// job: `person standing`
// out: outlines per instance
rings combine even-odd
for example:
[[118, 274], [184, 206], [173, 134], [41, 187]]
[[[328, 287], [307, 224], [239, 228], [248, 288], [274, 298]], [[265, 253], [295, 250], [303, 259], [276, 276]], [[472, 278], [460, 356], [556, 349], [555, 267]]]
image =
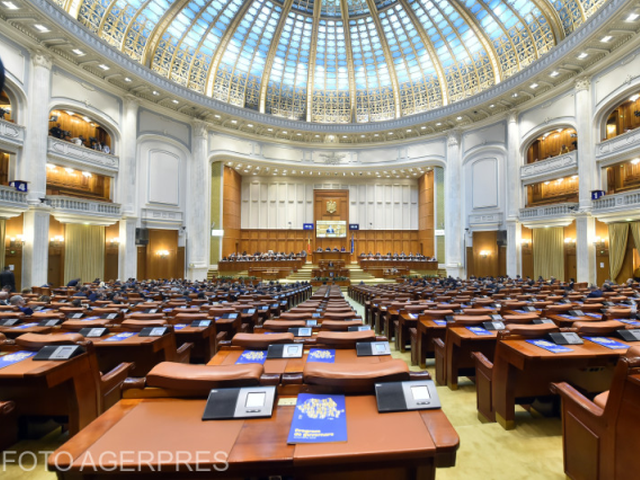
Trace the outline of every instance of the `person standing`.
[[11, 292], [16, 292], [15, 280], [15, 276], [13, 272], [9, 266], [5, 266], [3, 271], [0, 274], [0, 286], [4, 287], [5, 286], [11, 286]]

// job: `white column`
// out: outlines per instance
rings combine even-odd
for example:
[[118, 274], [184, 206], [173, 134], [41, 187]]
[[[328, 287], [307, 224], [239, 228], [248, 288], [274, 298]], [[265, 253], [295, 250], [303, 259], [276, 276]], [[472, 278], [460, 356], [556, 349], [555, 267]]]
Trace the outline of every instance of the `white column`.
[[590, 90], [590, 79], [581, 77], [575, 80], [575, 95], [576, 129], [578, 137], [578, 148], [577, 152], [578, 160], [579, 190], [579, 210], [576, 219], [576, 251], [577, 263], [576, 282], [584, 282], [595, 283], [597, 277], [595, 251], [593, 240], [595, 236], [595, 220], [591, 215], [591, 191], [594, 187], [596, 168], [593, 152], [592, 118], [592, 106]]
[[461, 187], [462, 168], [461, 164], [460, 135], [456, 130], [448, 134], [447, 157], [447, 164], [445, 168], [445, 253], [446, 259], [445, 266], [448, 275], [455, 277], [464, 277], [463, 260], [464, 256], [462, 211], [463, 205]]
[[187, 253], [187, 278], [194, 280], [206, 279], [209, 264], [208, 260], [209, 256], [208, 251], [210, 234], [209, 211], [209, 204], [208, 181], [209, 177], [208, 158], [208, 134], [205, 122], [196, 121], [192, 125], [193, 129], [192, 142], [192, 156], [189, 166], [189, 174], [187, 194], [187, 203], [189, 207], [187, 211], [186, 224], [187, 241], [186, 245]]
[[23, 251], [23, 267], [22, 280], [23, 286], [39, 286], [47, 282], [48, 272], [49, 225], [49, 208], [42, 201], [46, 194], [46, 173], [48, 134], [48, 127], [52, 57], [38, 50], [31, 52], [32, 67], [29, 91], [26, 138], [23, 155], [18, 170], [18, 179], [29, 181], [27, 199], [31, 209], [24, 214], [23, 234], [25, 239]]
[[31, 206], [29, 210], [24, 213], [24, 223], [23, 232], [25, 244], [23, 250], [23, 260], [22, 287], [42, 286], [48, 281], [48, 257], [49, 233], [50, 207], [44, 204]]
[[136, 178], [137, 170], [136, 165], [137, 143], [137, 116], [139, 104], [139, 99], [131, 95], [126, 95], [124, 99], [124, 106], [123, 123], [121, 144], [115, 153], [119, 156], [120, 164], [119, 163], [117, 198], [116, 202], [121, 204], [123, 217], [119, 223], [119, 236], [120, 240], [118, 260], [118, 275], [120, 279], [137, 278], [137, 248], [135, 244], [135, 231], [137, 223], [136, 210]]
[[507, 275], [513, 278], [521, 274], [521, 227], [518, 220], [519, 210], [521, 207], [521, 193], [522, 189], [521, 182], [520, 168], [522, 163], [519, 151], [520, 145], [517, 111], [510, 111], [508, 118], [507, 143], [507, 215], [506, 222], [507, 230], [506, 271]]

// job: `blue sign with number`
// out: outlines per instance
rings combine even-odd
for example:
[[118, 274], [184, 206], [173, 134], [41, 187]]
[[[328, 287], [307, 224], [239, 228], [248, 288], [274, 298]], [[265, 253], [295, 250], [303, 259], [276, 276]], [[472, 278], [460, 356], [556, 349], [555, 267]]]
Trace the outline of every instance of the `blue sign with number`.
[[26, 192], [28, 191], [27, 182], [21, 181], [14, 181], [10, 182], [10, 186], [12, 186], [17, 190], [21, 192]]
[[307, 223], [303, 224], [303, 230], [314, 230], [314, 224], [312, 223]]
[[359, 230], [359, 224], [349, 224], [349, 230]]

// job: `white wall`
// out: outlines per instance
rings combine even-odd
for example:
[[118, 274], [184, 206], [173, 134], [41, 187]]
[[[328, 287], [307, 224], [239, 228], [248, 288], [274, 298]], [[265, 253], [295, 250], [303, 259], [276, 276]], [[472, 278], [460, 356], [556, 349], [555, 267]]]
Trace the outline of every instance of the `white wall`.
[[296, 229], [301, 229], [304, 223], [313, 223], [313, 189], [349, 189], [349, 223], [360, 223], [360, 229], [398, 230], [418, 228], [418, 189], [417, 180], [407, 179], [384, 179], [373, 177], [334, 179], [244, 176], [242, 182], [241, 227], [246, 229], [255, 228], [272, 229], [289, 228], [288, 222]]

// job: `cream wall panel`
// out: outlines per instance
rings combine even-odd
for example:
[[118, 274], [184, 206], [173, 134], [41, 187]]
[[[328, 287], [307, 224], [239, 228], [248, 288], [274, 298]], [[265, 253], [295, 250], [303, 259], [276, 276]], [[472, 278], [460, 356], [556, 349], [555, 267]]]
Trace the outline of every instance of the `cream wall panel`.
[[303, 157], [303, 150], [282, 147], [271, 145], [262, 145], [262, 155], [266, 158], [277, 160], [294, 161], [302, 161]]
[[2, 61], [7, 72], [9, 73], [24, 85], [26, 81], [27, 73], [26, 67], [27, 63], [26, 52], [23, 52], [17, 45], [1, 36], [0, 39], [0, 52], [2, 52]]
[[506, 143], [506, 124], [502, 121], [501, 123], [475, 130], [468, 133], [463, 136], [463, 152], [467, 152], [475, 147], [482, 145], [499, 143], [503, 144]]
[[628, 83], [630, 79], [637, 77], [640, 70], [640, 56], [637, 52], [624, 58], [613, 67], [604, 72], [599, 75], [594, 76], [592, 83], [594, 87], [596, 105], [603, 100], [612, 92], [619, 88], [623, 84]]
[[190, 148], [191, 144], [191, 127], [187, 124], [175, 120], [166, 116], [157, 114], [154, 112], [141, 108], [138, 113], [138, 135], [151, 134], [155, 134], [164, 136], [175, 139]]
[[209, 134], [209, 148], [211, 152], [229, 152], [232, 154], [237, 154], [252, 155], [254, 146], [253, 142], [238, 139], [224, 135], [216, 134]]
[[498, 208], [498, 163], [496, 158], [485, 158], [473, 162], [471, 167], [472, 189], [472, 209]]
[[175, 153], [159, 149], [153, 149], [149, 151], [148, 162], [148, 203], [154, 203], [175, 206], [179, 206], [180, 182], [180, 158]]
[[535, 130], [537, 131], [541, 125], [548, 124], [552, 125], [559, 122], [566, 123], [575, 121], [575, 103], [574, 94], [570, 92], [548, 101], [530, 110], [523, 112], [519, 120], [519, 130], [521, 138], [525, 138]]
[[412, 144], [407, 147], [407, 157], [413, 160], [417, 160], [433, 158], [444, 158], [445, 156], [446, 146], [445, 139], [439, 140], [422, 144]]

